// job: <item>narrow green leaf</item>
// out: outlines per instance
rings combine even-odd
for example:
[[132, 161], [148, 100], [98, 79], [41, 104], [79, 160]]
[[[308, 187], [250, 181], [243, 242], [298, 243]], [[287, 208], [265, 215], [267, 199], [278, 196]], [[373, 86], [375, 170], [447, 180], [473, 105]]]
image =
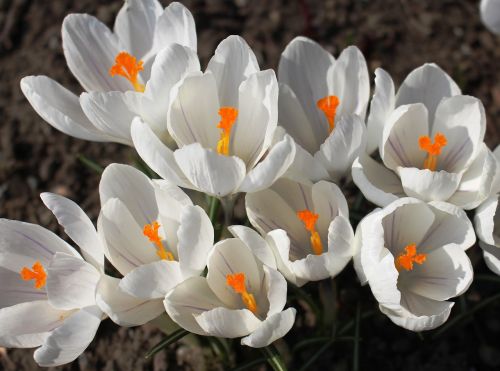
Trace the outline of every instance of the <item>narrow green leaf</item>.
[[243, 365], [233, 369], [233, 371], [243, 371], [247, 370], [254, 369], [254, 366], [256, 366], [266, 362], [267, 360], [267, 358], [263, 357], [256, 359]]
[[356, 310], [355, 327], [354, 339], [353, 356], [353, 371], [359, 371], [359, 357], [360, 339], [359, 335], [360, 335], [361, 313], [361, 305], [359, 301], [358, 302]]
[[266, 360], [272, 368], [275, 371], [286, 371], [287, 369], [281, 356], [279, 352], [273, 344], [269, 345], [269, 346], [261, 348], [260, 349], [264, 355]]
[[189, 331], [183, 329], [179, 329], [174, 332], [161, 341], [150, 350], [145, 356], [146, 359], [151, 357], [162, 350], [166, 347], [176, 342], [184, 337], [190, 333]]
[[101, 175], [104, 170], [104, 168], [103, 167], [92, 160], [88, 158], [84, 155], [81, 154], [77, 156], [78, 160], [84, 165], [91, 170]]

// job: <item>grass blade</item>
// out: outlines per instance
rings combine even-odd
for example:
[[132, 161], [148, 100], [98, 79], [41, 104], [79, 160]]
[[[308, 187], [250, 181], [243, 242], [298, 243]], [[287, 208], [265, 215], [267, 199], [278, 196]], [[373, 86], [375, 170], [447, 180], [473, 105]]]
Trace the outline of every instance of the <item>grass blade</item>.
[[176, 342], [184, 337], [189, 334], [189, 331], [183, 329], [179, 329], [174, 332], [161, 341], [156, 345], [147, 353], [146, 352], [145, 358], [147, 359], [151, 357], [162, 350], [166, 347]]
[[81, 154], [77, 156], [78, 160], [84, 165], [91, 170], [101, 175], [104, 170], [104, 168], [103, 167], [92, 160], [88, 158], [84, 155]]
[[273, 344], [270, 345], [266, 347], [260, 348], [265, 357], [266, 362], [267, 361], [274, 371], [286, 371], [287, 369], [281, 356], [279, 352]]

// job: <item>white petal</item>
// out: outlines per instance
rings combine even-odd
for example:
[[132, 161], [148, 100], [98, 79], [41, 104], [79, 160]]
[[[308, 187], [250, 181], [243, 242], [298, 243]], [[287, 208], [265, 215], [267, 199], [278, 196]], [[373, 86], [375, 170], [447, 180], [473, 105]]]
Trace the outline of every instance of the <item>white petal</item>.
[[396, 107], [403, 105], [415, 103], [423, 103], [426, 107], [429, 114], [429, 122], [433, 122], [436, 108], [443, 98], [461, 94], [460, 89], [447, 73], [443, 71], [440, 67], [435, 64], [426, 63], [411, 72], [406, 78], [400, 87], [396, 97]]
[[273, 146], [265, 158], [252, 169], [248, 172], [239, 189], [242, 192], [256, 192], [268, 188], [278, 179], [283, 175], [293, 162], [295, 155], [295, 145], [292, 138], [287, 135], [283, 140]]
[[329, 228], [331, 222], [339, 215], [348, 218], [349, 216], [348, 208], [346, 199], [339, 187], [333, 183], [321, 181], [313, 185], [312, 190], [312, 196], [315, 213], [319, 214], [319, 218], [316, 224], [317, 229], [320, 234], [326, 234], [326, 232]]
[[126, 0], [117, 15], [114, 26], [114, 30], [125, 47], [127, 51], [139, 59], [147, 53], [151, 47], [153, 39], [157, 18], [162, 14], [163, 10], [161, 4], [156, 0]]
[[330, 258], [329, 272], [331, 277], [334, 277], [341, 272], [354, 255], [354, 250], [353, 246], [354, 242], [354, 232], [348, 219], [342, 216], [337, 216], [332, 222], [328, 230], [328, 250]]
[[45, 192], [40, 195], [41, 199], [57, 218], [59, 224], [63, 227], [65, 232], [79, 247], [85, 259], [100, 271], [104, 271], [104, 252], [95, 228], [92, 222], [82, 209], [73, 201], [62, 196], [56, 194]]
[[382, 135], [383, 129], [391, 113], [395, 107], [395, 91], [394, 84], [390, 75], [380, 67], [375, 70], [375, 91], [372, 98], [370, 106], [370, 112], [367, 121], [367, 141], [366, 152], [370, 154], [379, 148]]
[[322, 161], [314, 157], [296, 142], [295, 145], [295, 156], [293, 161], [284, 176], [298, 181], [311, 181], [313, 182], [321, 180], [326, 180], [330, 177], [327, 171], [324, 167]]
[[499, 248], [495, 246], [485, 244], [480, 241], [479, 245], [483, 250], [483, 255], [485, 262], [489, 269], [493, 272], [498, 275], [500, 275], [500, 248]]
[[260, 236], [257, 232], [250, 228], [242, 225], [234, 225], [227, 228], [233, 236], [242, 240], [245, 244], [252, 252], [263, 264], [272, 268], [276, 270], [276, 263], [274, 255], [271, 249], [266, 242], [266, 240]]
[[352, 176], [354, 182], [368, 200], [379, 206], [384, 206], [389, 204], [400, 197], [405, 195], [399, 177], [390, 170], [367, 155], [363, 155], [354, 161], [352, 169]]
[[179, 263], [175, 261], [162, 260], [140, 266], [127, 273], [120, 282], [119, 288], [126, 293], [138, 299], [163, 299], [168, 292], [184, 280], [184, 278]]
[[235, 338], [245, 336], [251, 333], [257, 329], [262, 322], [248, 309], [241, 309], [237, 310], [220, 307], [202, 313], [194, 317], [195, 318], [200, 327], [208, 334], [212, 336], [227, 338]]
[[132, 122], [131, 134], [134, 145], [139, 155], [146, 163], [150, 168], [163, 178], [168, 180], [179, 186], [190, 188], [192, 188], [192, 186], [179, 168], [175, 161], [172, 151], [159, 140], [148, 125], [144, 123], [141, 119], [137, 117]]
[[369, 99], [370, 85], [368, 70], [364, 56], [356, 46], [350, 46], [344, 49], [333, 66], [328, 72], [329, 81], [332, 81], [329, 91], [330, 95], [336, 95], [340, 101], [338, 115], [354, 114], [360, 116], [364, 123]]
[[40, 289], [35, 288], [32, 281], [26, 281], [21, 278], [19, 272], [0, 267], [0, 309], [21, 303], [42, 300], [46, 300], [47, 296], [44, 288]]
[[223, 40], [218, 46], [207, 67], [207, 71], [211, 71], [214, 75], [217, 82], [219, 100], [221, 106], [225, 106], [238, 107], [238, 93], [240, 84], [252, 74], [259, 71], [258, 62], [253, 52], [244, 39], [238, 36], [232, 35]]
[[14, 336], [4, 336], [0, 337], [0, 343], [2, 347], [11, 348], [33, 348], [42, 345], [50, 334], [50, 332], [46, 332], [42, 333]]
[[115, 58], [118, 53], [123, 51], [123, 47], [119, 42], [118, 38], [101, 22], [95, 17], [85, 14], [70, 14], [64, 19], [62, 27], [62, 38], [64, 54], [69, 68], [85, 90], [89, 91], [124, 91], [129, 90], [133, 87], [125, 78], [118, 76], [112, 77], [109, 72], [110, 68], [115, 64]]
[[305, 284], [308, 281], [297, 277], [294, 272], [289, 259], [290, 245], [290, 240], [284, 230], [278, 229], [272, 231], [268, 233], [266, 237], [266, 241], [268, 245], [272, 250], [276, 260], [276, 266], [279, 272], [284, 275], [287, 280], [292, 283], [299, 287]]
[[295, 308], [288, 308], [287, 310], [274, 314], [261, 323], [261, 325], [248, 336], [241, 339], [241, 344], [249, 346], [254, 348], [258, 348], [267, 346], [276, 340], [285, 336], [292, 327], [295, 321], [296, 312]]
[[480, 11], [481, 19], [485, 26], [493, 33], [500, 34], [500, 5], [498, 0], [481, 0], [480, 7]]
[[46, 285], [47, 295], [49, 303], [55, 308], [67, 310], [78, 309], [90, 306], [95, 305], [95, 293], [97, 284], [100, 278], [100, 272], [90, 264], [79, 258], [62, 253], [57, 253], [52, 260], [47, 269], [47, 278]]
[[446, 201], [454, 194], [460, 184], [461, 174], [449, 173], [443, 170], [439, 171], [431, 171], [427, 169], [407, 168], [399, 167], [398, 171], [404, 191], [408, 196], [417, 198], [426, 201]]
[[95, 141], [113, 141], [113, 139], [106, 134], [101, 132], [91, 123], [82, 110], [77, 96], [53, 80], [45, 76], [29, 76], [23, 78], [20, 83], [21, 89], [23, 93], [37, 113], [47, 122], [56, 129], [68, 135], [81, 139]]
[[321, 146], [319, 151], [314, 156], [315, 159], [321, 162], [323, 166], [328, 172], [332, 181], [338, 181], [342, 178], [349, 178], [351, 173], [351, 167], [355, 159], [365, 150], [366, 138], [366, 128], [364, 123], [358, 115], [348, 115], [343, 117], [337, 122], [334, 130]]
[[443, 148], [438, 160], [438, 169], [445, 169], [450, 172], [459, 172], [469, 166], [481, 148], [486, 130], [486, 118], [483, 105], [479, 99], [473, 97], [460, 95], [448, 98], [444, 98], [437, 108], [434, 124], [432, 128], [433, 135], [438, 132], [444, 134], [447, 139], [447, 145]]
[[495, 220], [500, 216], [499, 203], [499, 195], [495, 195], [487, 199], [481, 206], [477, 208], [475, 218], [474, 220], [475, 224], [475, 228], [479, 239], [487, 244], [492, 245], [500, 245], [500, 241], [495, 236]]
[[207, 262], [207, 257], [214, 244], [214, 230], [211, 221], [203, 209], [198, 206], [185, 206], [181, 217], [180, 226], [177, 231], [178, 243], [177, 247], [178, 251], [179, 261], [181, 269], [187, 269], [190, 273], [198, 274], [202, 273], [206, 266]]
[[289, 265], [296, 277], [307, 282], [312, 281], [317, 281], [325, 279], [330, 277], [330, 257], [328, 252], [324, 252], [323, 254], [319, 255], [308, 254], [305, 258], [299, 259], [292, 262]]
[[80, 310], [66, 319], [62, 325], [53, 331], [42, 346], [34, 352], [34, 360], [42, 367], [50, 367], [57, 366], [74, 361], [79, 356], [82, 354], [94, 338], [101, 321], [102, 311], [96, 306], [92, 306]]
[[164, 217], [175, 220], [180, 221], [182, 212], [186, 206], [192, 206], [193, 204], [189, 197], [182, 189], [167, 181], [163, 180], [153, 180], [153, 184], [155, 193], [156, 200], [161, 216]]
[[195, 316], [223, 305], [223, 303], [217, 298], [208, 285], [206, 277], [191, 277], [172, 290], [166, 297], [164, 301], [164, 305], [167, 312], [174, 322], [185, 329], [196, 334], [208, 335], [199, 325], [195, 319]]
[[238, 118], [232, 128], [230, 153], [240, 157], [246, 164], [251, 169], [255, 164], [269, 148], [272, 143], [274, 133], [277, 126], [278, 114], [278, 85], [275, 74], [273, 70], [266, 70], [253, 74], [239, 86], [239, 93]]
[[246, 167], [242, 160], [233, 156], [225, 156], [204, 148], [198, 143], [193, 143], [182, 148], [174, 152], [175, 161], [182, 170], [187, 179], [193, 184], [193, 188], [210, 195], [221, 197], [236, 192], [243, 180], [246, 174]]
[[120, 279], [115, 278], [108, 276], [103, 276], [99, 283], [96, 294], [96, 302], [103, 312], [104, 312], [116, 323], [121, 326], [135, 326], [142, 325], [152, 320], [166, 311], [161, 300], [142, 300], [131, 296], [122, 291], [119, 287]]
[[269, 309], [266, 316], [267, 317], [274, 315], [283, 311], [284, 306], [285, 307], [287, 299], [287, 284], [285, 279], [281, 273], [274, 269], [264, 266], [265, 284], [266, 286], [267, 296], [269, 303]]

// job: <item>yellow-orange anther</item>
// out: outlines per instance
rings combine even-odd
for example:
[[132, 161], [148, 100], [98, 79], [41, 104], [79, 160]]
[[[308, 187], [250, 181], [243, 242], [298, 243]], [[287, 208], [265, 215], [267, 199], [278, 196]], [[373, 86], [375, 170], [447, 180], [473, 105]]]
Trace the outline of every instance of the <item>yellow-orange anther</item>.
[[31, 270], [27, 267], [23, 267], [20, 273], [22, 279], [26, 281], [35, 280], [35, 288], [40, 289], [46, 284], [47, 275], [43, 266], [38, 260], [33, 265]]
[[253, 294], [248, 293], [245, 283], [245, 273], [236, 273], [234, 274], [226, 274], [226, 281], [227, 285], [231, 287], [237, 293], [241, 295], [242, 300], [245, 305], [252, 313], [257, 314], [257, 306], [256, 301]]
[[157, 251], [157, 255], [163, 260], [167, 260], [171, 261], [175, 260], [173, 254], [165, 249], [158, 232], [160, 225], [156, 220], [150, 224], [146, 224], [143, 229], [143, 233], [149, 240], [151, 242], [156, 245]]
[[218, 112], [221, 117], [221, 119], [217, 126], [217, 128], [221, 129], [220, 138], [217, 144], [217, 153], [225, 155], [229, 155], [230, 136], [232, 128], [237, 118], [238, 114], [238, 110], [233, 107], [221, 107]]
[[315, 255], [319, 255], [323, 253], [323, 248], [321, 240], [319, 233], [315, 230], [315, 225], [320, 215], [315, 214], [310, 211], [306, 209], [307, 210], [298, 211], [297, 216], [304, 224], [306, 230], [310, 232], [311, 236], [310, 237], [311, 247]]
[[419, 143], [420, 149], [428, 153], [427, 157], [424, 162], [424, 168], [433, 171], [435, 171], [437, 167], [437, 157], [441, 152], [442, 148], [447, 145], [447, 141], [446, 136], [440, 133], [436, 133], [434, 140], [434, 144], [429, 136], [419, 136]]
[[413, 263], [416, 263], [420, 265], [426, 261], [427, 254], [417, 254], [416, 244], [410, 244], [405, 247], [405, 252], [400, 254], [395, 261], [395, 265], [398, 271], [400, 271], [403, 269], [407, 271], [413, 270]]
[[115, 59], [115, 65], [112, 66], [109, 71], [110, 75], [113, 77], [117, 75], [124, 77], [131, 83], [136, 91], [140, 92], [144, 92], [145, 86], [139, 82], [138, 76], [139, 72], [144, 69], [142, 60], [137, 61], [135, 57], [130, 54], [126, 52], [120, 52]]
[[332, 95], [326, 96], [317, 101], [317, 106], [325, 115], [328, 121], [329, 125], [329, 133], [333, 132], [335, 125], [335, 119], [337, 107], [339, 106], [340, 102], [339, 97]]

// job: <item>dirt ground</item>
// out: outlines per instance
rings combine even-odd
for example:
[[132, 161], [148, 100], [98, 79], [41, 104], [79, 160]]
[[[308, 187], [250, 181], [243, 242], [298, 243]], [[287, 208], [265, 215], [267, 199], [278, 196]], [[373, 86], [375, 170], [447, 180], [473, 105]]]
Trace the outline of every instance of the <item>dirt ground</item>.
[[[346, 45], [355, 44], [364, 52], [371, 72], [380, 66], [387, 70], [398, 84], [413, 69], [426, 62], [436, 62], [458, 82], [464, 93], [480, 98], [485, 105], [488, 121], [486, 142], [491, 148], [500, 142], [500, 38], [488, 32], [479, 21], [478, 0], [289, 0], [191, 0], [182, 2], [192, 10], [197, 25], [199, 54], [205, 65], [219, 41], [231, 34], [241, 34], [257, 54], [262, 67], [274, 69], [285, 46], [296, 35], [308, 35], [337, 55]], [[36, 114], [20, 91], [19, 81], [23, 76], [41, 74], [50, 76], [75, 92], [82, 90], [66, 67], [61, 44], [60, 29], [65, 14], [82, 12], [95, 15], [111, 27], [122, 0], [0, 0], [0, 217], [34, 222], [58, 231], [54, 219], [39, 199], [40, 192], [51, 191], [66, 195], [81, 205], [96, 220], [99, 204], [97, 189], [100, 177], [80, 162], [78, 156], [83, 155], [103, 165], [114, 162], [131, 163], [136, 156], [133, 150], [120, 145], [92, 143], [71, 138], [53, 129]], [[422, 339], [393, 325], [383, 316], [376, 314], [362, 325], [361, 370], [486, 370], [500, 369], [500, 326], [498, 306], [480, 312], [480, 317], [435, 339], [426, 335]], [[151, 326], [130, 329], [120, 328], [107, 321], [102, 326], [95, 340], [85, 354], [72, 364], [61, 368], [65, 370], [123, 370], [224, 369], [207, 349], [185, 345], [174, 345], [147, 362], [142, 355], [163, 337]], [[324, 369], [350, 370], [352, 344], [337, 343], [314, 364]], [[0, 370], [33, 370], [32, 350], [0, 350]], [[366, 307], [373, 306], [370, 292], [355, 288], [354, 273], [348, 269], [339, 278], [341, 302], [347, 314], [352, 311], [350, 295], [364, 295]], [[495, 292], [499, 287], [475, 284], [460, 305], [462, 309]], [[279, 344], [292, 362], [290, 369], [297, 369], [314, 353], [312, 349], [297, 357], [283, 344]], [[292, 343], [309, 331], [305, 320], [287, 338]], [[487, 273], [477, 250], [471, 254], [478, 273]], [[237, 356], [247, 360], [260, 356], [257, 351], [239, 350]]]

